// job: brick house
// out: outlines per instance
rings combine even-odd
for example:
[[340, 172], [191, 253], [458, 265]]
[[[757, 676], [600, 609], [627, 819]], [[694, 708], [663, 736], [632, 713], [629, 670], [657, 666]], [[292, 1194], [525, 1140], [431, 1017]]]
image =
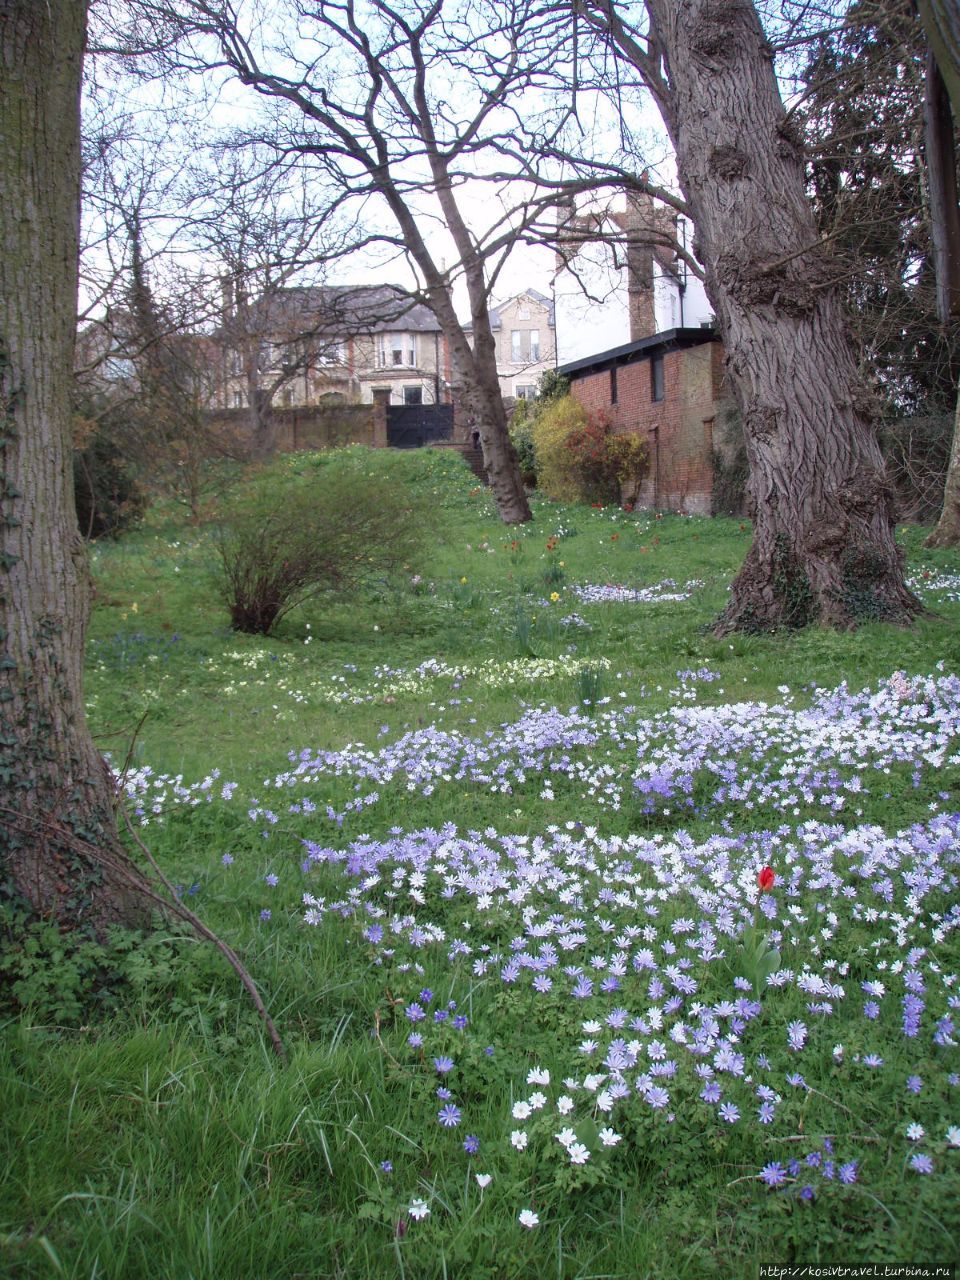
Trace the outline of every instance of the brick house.
[[570, 379], [571, 393], [589, 412], [602, 411], [619, 433], [638, 433], [648, 442], [649, 470], [637, 493], [622, 495], [640, 507], [710, 515], [714, 461], [714, 429], [723, 395], [723, 349], [711, 325], [697, 328], [675, 328], [560, 366], [560, 371]]
[[371, 404], [386, 395], [389, 404], [408, 405], [449, 403], [451, 372], [448, 344], [433, 313], [395, 285], [284, 288], [269, 298], [238, 308], [228, 295], [224, 297], [223, 321], [218, 337], [222, 355], [222, 374], [211, 408], [236, 409], [246, 406], [248, 391], [247, 375], [250, 344], [254, 344], [262, 384], [278, 383], [275, 408], [299, 408], [335, 403]]

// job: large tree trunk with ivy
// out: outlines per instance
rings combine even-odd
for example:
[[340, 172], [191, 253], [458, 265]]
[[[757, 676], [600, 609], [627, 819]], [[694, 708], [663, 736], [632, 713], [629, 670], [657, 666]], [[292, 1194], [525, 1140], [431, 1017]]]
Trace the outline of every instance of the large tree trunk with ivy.
[[820, 245], [805, 188], [802, 143], [793, 134], [776, 86], [772, 52], [750, 0], [647, 0], [652, 39], [646, 49], [620, 25], [610, 0], [596, 4], [624, 52], [638, 63], [657, 100], [676, 151], [679, 180], [696, 228], [695, 252], [705, 268], [707, 288], [726, 350], [728, 373], [742, 412], [750, 473], [748, 495], [754, 520], [754, 540], [717, 628], [722, 631], [822, 623], [848, 627], [867, 617], [908, 622], [921, 608], [905, 585], [901, 555], [895, 542], [892, 499], [875, 430], [870, 395], [860, 382], [825, 246]]
[[112, 781], [86, 727], [82, 691], [83, 640], [88, 608], [88, 567], [73, 505], [70, 394], [76, 309], [79, 188], [79, 98], [86, 7], [82, 0], [5, 0], [0, 7], [0, 217], [0, 374], [0, 532], [0, 899], [19, 898], [35, 911], [71, 927], [142, 919], [145, 914], [139, 879], [127, 863], [117, 835]]

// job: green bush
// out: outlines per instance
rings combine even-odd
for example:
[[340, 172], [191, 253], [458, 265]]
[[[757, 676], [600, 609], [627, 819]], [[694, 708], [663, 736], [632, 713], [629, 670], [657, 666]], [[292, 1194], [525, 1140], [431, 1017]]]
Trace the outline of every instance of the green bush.
[[510, 437], [516, 451], [521, 476], [525, 485], [533, 489], [537, 484], [537, 465], [533, 434], [533, 417], [526, 401], [522, 400], [517, 403], [510, 424]]
[[0, 1016], [16, 1015], [28, 1008], [36, 1021], [70, 1027], [114, 1009], [136, 992], [167, 985], [180, 965], [171, 935], [161, 932], [146, 935], [116, 926], [109, 927], [102, 939], [85, 930], [62, 931], [55, 920], [36, 919], [25, 905], [4, 895], [0, 902]]
[[589, 422], [584, 407], [569, 394], [551, 401], [537, 413], [532, 429], [533, 441], [536, 453], [538, 479], [540, 487], [549, 497], [559, 501], [577, 501], [583, 496], [574, 461], [567, 444], [571, 436], [584, 430]]
[[548, 369], [540, 377], [537, 387], [537, 396], [536, 403], [540, 406], [545, 405], [555, 400], [561, 399], [569, 394], [570, 386], [570, 378], [554, 369]]
[[424, 538], [427, 504], [404, 486], [388, 483], [356, 466], [323, 465], [294, 472], [288, 466], [276, 468], [249, 487], [224, 511], [218, 544], [221, 586], [234, 629], [251, 634], [268, 634], [289, 611], [320, 592], [348, 593], [395, 576], [402, 569], [408, 570]]
[[649, 450], [646, 442], [636, 432], [627, 434], [610, 434], [606, 441], [606, 451], [609, 474], [616, 480], [621, 495], [630, 495], [630, 501], [634, 500], [637, 491], [649, 469]]

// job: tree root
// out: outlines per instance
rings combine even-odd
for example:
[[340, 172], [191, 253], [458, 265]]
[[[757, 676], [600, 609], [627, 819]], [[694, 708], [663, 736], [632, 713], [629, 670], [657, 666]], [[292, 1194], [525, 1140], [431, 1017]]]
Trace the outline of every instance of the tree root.
[[225, 942], [179, 899], [173, 886], [164, 874], [150, 851], [132, 826], [128, 813], [121, 807], [125, 825], [132, 839], [144, 855], [169, 897], [160, 893], [126, 856], [90, 844], [60, 824], [33, 817], [28, 822], [22, 815], [9, 808], [0, 809], [10, 826], [27, 836], [35, 836], [35, 827], [40, 826], [55, 834], [58, 842], [74, 851], [95, 867], [101, 867], [110, 872], [114, 879], [125, 883], [140, 897], [150, 902], [166, 915], [172, 915], [188, 923], [197, 935], [210, 943], [222, 954], [239, 978], [266, 1030], [277, 1057], [286, 1065], [289, 1060], [284, 1044], [251, 976], [233, 949]]

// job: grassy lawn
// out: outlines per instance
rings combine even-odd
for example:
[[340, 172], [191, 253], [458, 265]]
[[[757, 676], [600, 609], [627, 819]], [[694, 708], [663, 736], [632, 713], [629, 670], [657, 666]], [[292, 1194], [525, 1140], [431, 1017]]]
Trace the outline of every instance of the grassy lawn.
[[[534, 523], [508, 530], [460, 460], [424, 451], [352, 455], [349, 463], [427, 498], [432, 519], [422, 557], [400, 581], [341, 600], [309, 600], [266, 639], [232, 633], [218, 587], [215, 531], [188, 526], [173, 507], [154, 508], [144, 529], [93, 549], [97, 599], [88, 643], [87, 714], [124, 784], [142, 836], [192, 908], [242, 953], [285, 1037], [291, 1064], [281, 1067], [232, 974], [213, 949], [166, 925], [144, 946], [127, 936], [64, 960], [51, 931], [36, 933], [36, 956], [0, 971], [9, 993], [0, 1040], [0, 1276], [233, 1280], [281, 1277], [741, 1277], [763, 1265], [956, 1264], [960, 1250], [960, 678], [960, 555], [922, 550], [922, 529], [900, 530], [912, 580], [932, 612], [908, 632], [870, 621], [859, 630], [714, 638], [708, 630], [751, 539], [747, 523], [534, 502]], [[300, 454], [279, 464], [308, 477], [317, 460]]]

